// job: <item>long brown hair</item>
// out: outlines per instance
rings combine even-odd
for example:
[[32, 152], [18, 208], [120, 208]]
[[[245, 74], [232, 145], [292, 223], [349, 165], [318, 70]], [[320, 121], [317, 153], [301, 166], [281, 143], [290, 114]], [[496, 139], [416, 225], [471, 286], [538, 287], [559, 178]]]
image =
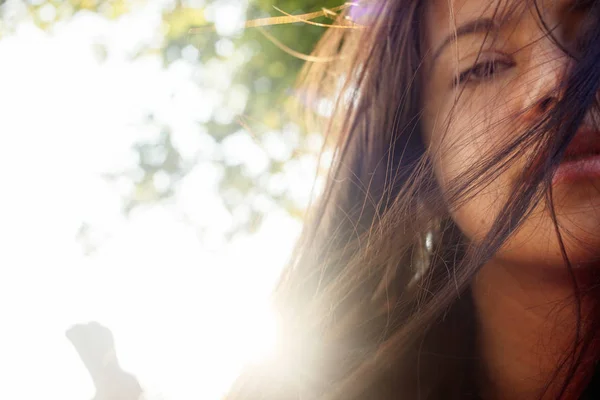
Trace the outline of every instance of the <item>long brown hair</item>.
[[[541, 200], [552, 204], [550, 178], [587, 111], [595, 105], [600, 81], [600, 26], [595, 22], [576, 47], [562, 49], [576, 61], [564, 80], [559, 101], [537, 122], [498, 152], [478, 161], [470, 173], [451, 183], [451, 191], [442, 196], [433, 174], [431, 159], [421, 137], [423, 59], [429, 50], [424, 47], [424, 14], [426, 5], [424, 0], [384, 0], [352, 6], [335, 23], [342, 25], [350, 18], [365, 29], [328, 29], [313, 55], [337, 61], [307, 64], [301, 76], [301, 91], [308, 105], [323, 99], [334, 100], [333, 115], [326, 130], [335, 155], [324, 191], [313, 208], [293, 256], [273, 297], [281, 325], [279, 349], [268, 363], [250, 368], [238, 380], [226, 399], [317, 399], [321, 400], [380, 399], [452, 399], [477, 398], [478, 357], [475, 347], [475, 315], [469, 285], [479, 267], [489, 260]], [[476, 245], [469, 243], [450, 217], [450, 209], [473, 197], [511, 163], [525, 145], [544, 155], [545, 162], [529, 165], [483, 240]], [[563, 396], [582, 353], [573, 351], [560, 366]], [[574, 349], [591, 342], [591, 332], [578, 333]], [[587, 1], [589, 18], [599, 17], [597, 2]], [[572, 268], [562, 245], [566, 268]], [[574, 278], [575, 293], [582, 294]], [[496, 13], [507, 13], [498, 7]], [[552, 27], [545, 28], [552, 36]]]

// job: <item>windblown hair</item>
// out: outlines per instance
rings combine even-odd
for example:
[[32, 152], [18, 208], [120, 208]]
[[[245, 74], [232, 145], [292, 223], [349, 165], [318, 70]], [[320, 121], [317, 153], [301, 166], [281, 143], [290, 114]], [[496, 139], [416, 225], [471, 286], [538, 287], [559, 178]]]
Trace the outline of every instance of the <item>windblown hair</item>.
[[[586, 7], [589, 30], [572, 45], [558, 44], [573, 61], [553, 104], [543, 104], [547, 112], [499, 150], [478, 160], [468, 174], [459, 177], [444, 195], [433, 175], [432, 157], [422, 139], [421, 124], [423, 111], [422, 84], [424, 77], [423, 60], [429, 50], [425, 47], [424, 14], [427, 4], [422, 0], [384, 0], [351, 6], [334, 23], [345, 26], [351, 17], [362, 29], [328, 29], [313, 56], [337, 60], [325, 63], [308, 63], [302, 73], [300, 87], [309, 105], [323, 98], [335, 101], [334, 113], [326, 129], [334, 157], [325, 188], [313, 208], [289, 265], [273, 295], [281, 328], [279, 346], [275, 356], [263, 365], [250, 368], [237, 381], [226, 399], [307, 400], [460, 399], [480, 397], [477, 382], [480, 367], [476, 346], [476, 317], [469, 285], [480, 267], [488, 262], [540, 202], [546, 202], [554, 221], [566, 268], [572, 270], [554, 213], [550, 182], [563, 153], [589, 111], [596, 107], [600, 78], [600, 3], [595, 1], [578, 1], [573, 7]], [[541, 163], [530, 162], [511, 192], [486, 237], [476, 244], [469, 242], [451, 218], [451, 211], [475, 196], [524, 153], [526, 147], [543, 156]], [[562, 399], [596, 330], [596, 325], [578, 330], [572, 353], [566, 354], [555, 375]], [[523, 11], [498, 6], [494, 11], [499, 16]], [[580, 297], [586, 295], [573, 277], [574, 292]], [[542, 27], [552, 38], [553, 26]]]

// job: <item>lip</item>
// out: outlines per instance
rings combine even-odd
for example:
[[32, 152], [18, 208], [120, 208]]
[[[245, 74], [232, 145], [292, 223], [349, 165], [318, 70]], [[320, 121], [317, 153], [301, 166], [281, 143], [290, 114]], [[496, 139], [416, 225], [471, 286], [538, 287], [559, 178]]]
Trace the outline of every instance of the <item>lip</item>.
[[573, 182], [586, 179], [600, 178], [600, 154], [598, 154], [575, 160], [569, 161], [561, 163], [554, 174], [553, 181], [554, 184], [561, 183]]
[[583, 128], [578, 131], [566, 150], [561, 163], [558, 167], [554, 175], [553, 180], [553, 184], [573, 182], [583, 180], [597, 179], [600, 178], [600, 131], [587, 128]]

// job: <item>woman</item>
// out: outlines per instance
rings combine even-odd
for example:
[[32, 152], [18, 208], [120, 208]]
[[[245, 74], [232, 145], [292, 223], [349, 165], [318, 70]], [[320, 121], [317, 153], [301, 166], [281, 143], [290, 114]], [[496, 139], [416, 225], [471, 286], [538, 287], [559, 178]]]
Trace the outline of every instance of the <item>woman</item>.
[[[241, 375], [227, 399], [251, 399], [560, 399], [599, 398], [593, 377], [600, 350], [597, 340], [600, 252], [600, 128], [597, 104], [600, 81], [600, 2], [576, 0], [373, 0], [352, 6], [327, 33], [314, 53], [324, 61], [335, 55], [336, 61], [307, 65], [304, 90], [317, 100], [336, 96], [336, 109], [328, 129], [335, 138], [335, 159], [329, 179], [274, 297], [282, 327], [278, 351], [270, 361]], [[358, 29], [342, 29], [348, 17], [357, 24]]]

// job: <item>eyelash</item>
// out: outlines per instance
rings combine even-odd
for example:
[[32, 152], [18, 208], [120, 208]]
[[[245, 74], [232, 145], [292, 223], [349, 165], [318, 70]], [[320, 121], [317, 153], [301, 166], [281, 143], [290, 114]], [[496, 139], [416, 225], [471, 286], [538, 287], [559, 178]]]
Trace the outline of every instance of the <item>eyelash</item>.
[[472, 67], [460, 73], [454, 82], [455, 86], [466, 83], [478, 82], [487, 80], [500, 73], [514, 66], [515, 62], [504, 60], [496, 59], [481, 62], [476, 64]]

